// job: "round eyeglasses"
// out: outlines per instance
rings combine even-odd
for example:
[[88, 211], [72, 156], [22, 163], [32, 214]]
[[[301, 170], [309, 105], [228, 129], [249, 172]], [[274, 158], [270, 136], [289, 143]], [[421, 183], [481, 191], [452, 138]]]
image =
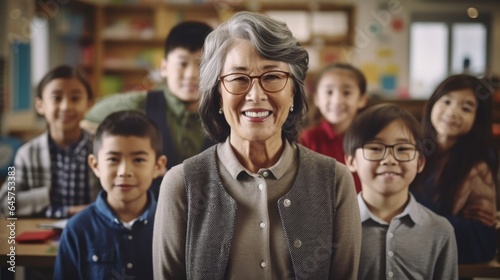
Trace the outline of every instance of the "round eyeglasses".
[[395, 159], [400, 162], [405, 162], [413, 160], [415, 158], [417, 151], [416, 145], [408, 143], [400, 143], [393, 145], [387, 145], [380, 143], [368, 143], [364, 145], [363, 144], [362, 149], [364, 158], [369, 161], [379, 161], [385, 158], [386, 154], [388, 148], [392, 149], [392, 154]]
[[266, 72], [261, 75], [257, 76], [252, 76], [242, 73], [233, 73], [226, 75], [220, 76], [219, 79], [224, 87], [228, 92], [232, 94], [237, 95], [245, 94], [249, 92], [253, 84], [253, 79], [257, 79], [262, 89], [270, 93], [275, 93], [280, 91], [286, 86], [288, 79], [291, 74], [287, 72], [274, 70], [276, 71], [272, 71]]

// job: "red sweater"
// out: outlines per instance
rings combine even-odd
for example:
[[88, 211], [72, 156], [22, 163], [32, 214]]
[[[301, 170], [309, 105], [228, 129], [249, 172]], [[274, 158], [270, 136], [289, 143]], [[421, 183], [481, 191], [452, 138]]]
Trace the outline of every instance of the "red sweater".
[[[343, 145], [344, 134], [338, 134], [332, 129], [330, 125], [327, 121], [323, 119], [319, 125], [312, 127], [303, 131], [300, 136], [299, 142], [306, 147], [312, 150], [317, 152], [334, 158], [341, 163], [345, 164]], [[357, 193], [361, 192], [361, 183], [359, 178], [356, 173], [353, 173], [354, 181]]]

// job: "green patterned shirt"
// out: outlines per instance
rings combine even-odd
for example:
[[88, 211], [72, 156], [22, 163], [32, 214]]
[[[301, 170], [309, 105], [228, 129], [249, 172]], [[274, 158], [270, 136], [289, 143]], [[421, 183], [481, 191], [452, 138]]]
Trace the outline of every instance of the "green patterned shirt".
[[[171, 135], [174, 137], [173, 141], [180, 160], [181, 161], [199, 153], [205, 138], [198, 112], [192, 112], [187, 110], [185, 104], [180, 100], [170, 93], [166, 86], [163, 90], [165, 95], [167, 110], [166, 115], [167, 125], [169, 126]], [[146, 109], [146, 92], [142, 91], [135, 91], [108, 96], [98, 101], [86, 114], [85, 119], [91, 122], [98, 123], [102, 122], [106, 116], [111, 113], [123, 110], [136, 110], [145, 113]]]

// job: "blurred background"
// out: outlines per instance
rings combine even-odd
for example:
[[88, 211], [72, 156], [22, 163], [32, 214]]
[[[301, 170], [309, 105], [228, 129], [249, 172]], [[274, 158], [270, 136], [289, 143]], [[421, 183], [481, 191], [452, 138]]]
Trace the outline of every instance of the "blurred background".
[[0, 3], [0, 135], [29, 139], [46, 127], [34, 111], [34, 89], [41, 77], [51, 68], [63, 63], [82, 67], [91, 81], [98, 98], [113, 93], [153, 88], [159, 84], [158, 68], [163, 55], [164, 38], [174, 24], [183, 20], [197, 20], [204, 21], [215, 27], [237, 11], [250, 10], [265, 13], [287, 22], [294, 34], [308, 50], [310, 57], [310, 68], [307, 85], [309, 91], [313, 90], [315, 73], [326, 64], [337, 61], [352, 63], [363, 71], [367, 78], [370, 97], [386, 100], [396, 100], [404, 103], [417, 114], [438, 83], [449, 75], [464, 72], [481, 77], [491, 77], [500, 74], [500, 0], [340, 0], [332, 1], [282, 0], [266, 1], [227, 0], [223, 1], [182, 0], [7, 0]]

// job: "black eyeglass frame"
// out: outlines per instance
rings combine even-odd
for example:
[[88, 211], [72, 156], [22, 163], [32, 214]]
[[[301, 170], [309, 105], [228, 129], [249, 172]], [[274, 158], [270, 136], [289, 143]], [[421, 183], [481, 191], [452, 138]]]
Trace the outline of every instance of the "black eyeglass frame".
[[[263, 74], [255, 76], [251, 76], [247, 74], [243, 73], [231, 73], [226, 75], [220, 76], [219, 76], [218, 80], [220, 81], [228, 93], [235, 95], [242, 95], [248, 93], [251, 89], [253, 85], [253, 80], [257, 78], [258, 82], [262, 89], [269, 93], [275, 93], [280, 91], [284, 89], [286, 86], [290, 77], [292, 77], [292, 73], [279, 70], [271, 70], [273, 71], [268, 71], [263, 73]], [[232, 75], [241, 75], [249, 78], [250, 82], [248, 88], [244, 91], [240, 93], [235, 93], [230, 91], [226, 86], [224, 80], [227, 77]], [[286, 79], [284, 84], [282, 88], [278, 90], [272, 91], [268, 90], [263, 86], [261, 78], [267, 74], [277, 72], [281, 73], [286, 74]]]
[[[399, 162], [408, 162], [414, 160], [418, 152], [417, 145], [410, 143], [399, 143], [392, 145], [386, 145], [382, 143], [378, 142], [371, 142], [365, 144], [361, 146], [362, 149], [362, 153], [365, 160], [374, 162], [379, 161], [380, 161], [386, 158], [388, 148], [390, 148], [392, 151], [393, 158]], [[384, 151], [382, 157], [379, 159], [368, 159], [365, 154], [365, 145], [376, 144], [384, 146]], [[409, 145], [413, 147], [414, 148], [414, 152], [413, 156], [409, 159], [401, 160], [397, 157], [395, 151], [394, 153], [394, 149], [396, 146], [400, 146], [401, 145]]]

